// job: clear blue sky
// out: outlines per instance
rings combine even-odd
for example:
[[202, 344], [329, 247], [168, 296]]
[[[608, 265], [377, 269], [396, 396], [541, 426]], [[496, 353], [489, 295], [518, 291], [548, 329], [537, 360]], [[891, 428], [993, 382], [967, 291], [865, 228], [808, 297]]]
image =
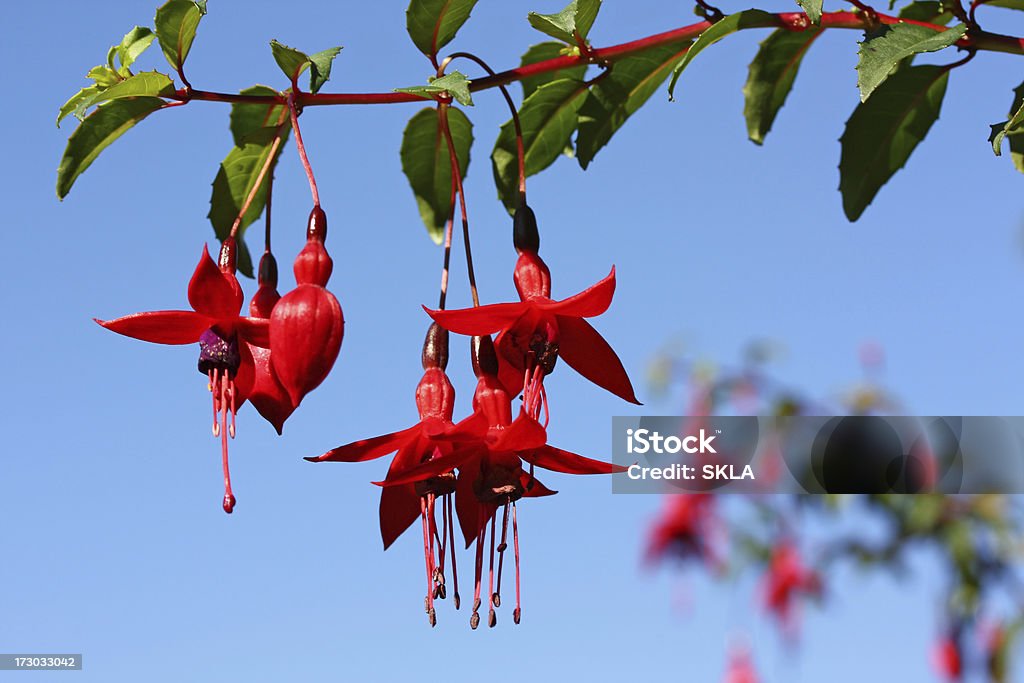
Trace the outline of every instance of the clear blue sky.
[[[610, 495], [609, 480], [548, 476], [560, 495], [520, 506], [524, 564], [524, 619], [516, 628], [504, 606], [498, 630], [469, 631], [467, 614], [442, 605], [436, 630], [422, 617], [422, 558], [412, 534], [382, 554], [376, 524], [377, 488], [385, 463], [313, 466], [300, 460], [341, 443], [406, 426], [416, 419], [412, 393], [419, 376], [419, 347], [427, 320], [418, 307], [435, 300], [441, 253], [425, 236], [397, 157], [402, 128], [418, 105], [308, 109], [302, 122], [331, 226], [332, 281], [348, 320], [342, 355], [329, 380], [305, 401], [280, 438], [249, 409], [242, 412], [232, 460], [238, 507], [230, 518], [221, 512], [218, 445], [208, 432], [209, 400], [191, 348], [164, 348], [116, 337], [91, 319], [181, 306], [199, 248], [213, 237], [206, 217], [210, 182], [230, 144], [226, 105], [199, 103], [154, 115], [101, 156], [62, 205], [54, 197], [55, 169], [72, 125], [54, 129], [55, 111], [127, 29], [152, 22], [152, 2], [83, 3], [64, 1], [9, 6], [3, 43], [6, 147], [2, 339], [4, 456], [0, 462], [0, 651], [83, 652], [87, 670], [77, 674], [33, 674], [31, 680], [152, 681], [408, 680], [415, 675], [570, 677], [590, 680], [719, 681], [730, 636], [748, 632], [766, 679], [774, 683], [881, 680], [926, 681], [942, 578], [926, 568], [904, 584], [883, 576], [835, 575], [824, 611], [808, 613], [800, 650], [787, 650], [757, 611], [749, 579], [738, 588], [710, 583], [697, 573], [643, 572], [639, 553], [659, 499]], [[1003, 118], [1022, 71], [1020, 57], [984, 54], [953, 76], [940, 119], [921, 148], [855, 226], [844, 220], [837, 191], [838, 138], [855, 101], [855, 32], [834, 31], [817, 42], [764, 149], [745, 141], [741, 88], [760, 33], [748, 32], [706, 51], [682, 77], [674, 105], [661, 92], [618, 134], [585, 174], [566, 159], [529, 183], [557, 296], [576, 292], [618, 267], [616, 302], [596, 325], [618, 351], [644, 399], [644, 368], [663, 342], [682, 334], [703, 354], [729, 363], [752, 337], [777, 338], [789, 348], [776, 373], [819, 396], [858, 378], [857, 347], [872, 338], [888, 351], [887, 381], [921, 414], [1021, 414], [1024, 334], [1018, 310], [1023, 276], [1021, 176], [987, 147], [988, 125]], [[349, 3], [212, 0], [187, 66], [195, 87], [230, 91], [259, 82], [285, 87], [267, 44], [271, 38], [311, 51], [344, 44], [327, 91], [383, 90], [424, 81], [430, 69], [404, 34], [404, 2]], [[493, 302], [512, 297], [510, 223], [494, 197], [488, 153], [505, 111], [497, 92], [486, 92], [470, 113], [478, 134], [467, 185], [482, 297]], [[552, 443], [592, 456], [606, 456], [611, 416], [637, 411], [562, 368], [549, 383]], [[540, 37], [525, 22], [527, 10], [556, 11], [560, 3], [481, 3], [455, 43], [505, 68]], [[685, 3], [608, 0], [591, 35], [596, 45], [613, 44], [692, 21]], [[276, 246], [284, 274], [301, 242], [310, 198], [291, 144], [275, 185]], [[471, 385], [466, 346], [457, 342], [451, 364], [461, 414], [468, 410]], [[1024, 30], [1009, 10], [981, 10], [1009, 32]], [[452, 304], [468, 303], [461, 265], [453, 275]], [[679, 413], [682, 403], [650, 403], [649, 413]], [[140, 67], [167, 69], [155, 47]]]

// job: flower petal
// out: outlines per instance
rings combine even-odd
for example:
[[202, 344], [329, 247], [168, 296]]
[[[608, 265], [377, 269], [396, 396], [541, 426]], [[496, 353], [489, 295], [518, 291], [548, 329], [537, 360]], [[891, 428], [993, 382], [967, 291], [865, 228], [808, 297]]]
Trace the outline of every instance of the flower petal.
[[473, 490], [473, 481], [479, 474], [479, 463], [476, 463], [460, 471], [457, 478], [455, 496], [455, 506], [460, 525], [465, 541], [465, 547], [469, 548], [476, 539], [481, 528], [487, 524], [496, 512], [497, 506], [490, 503], [484, 504], [478, 500]]
[[417, 437], [419, 433], [419, 423], [407, 429], [368, 439], [359, 440], [333, 449], [317, 457], [308, 457], [304, 459], [313, 462], [333, 461], [340, 462], [363, 462], [377, 458], [397, 450], [411, 440]]
[[255, 374], [252, 391], [249, 396], [249, 401], [263, 418], [273, 425], [279, 435], [282, 433], [284, 423], [296, 408], [273, 371], [270, 362], [271, 350], [243, 343], [252, 356]]
[[496, 348], [499, 361], [498, 380], [513, 398], [519, 395], [522, 391], [525, 379], [525, 373], [522, 363], [522, 354], [517, 350], [512, 342], [512, 336], [503, 331], [496, 338], [494, 342]]
[[97, 323], [105, 328], [123, 335], [149, 342], [173, 345], [196, 343], [203, 332], [210, 328], [215, 321], [207, 316], [190, 311], [157, 311], [139, 313], [108, 321], [94, 319]]
[[481, 448], [476, 446], [463, 446], [448, 454], [408, 468], [404, 468], [399, 472], [389, 473], [385, 480], [373, 483], [385, 487], [411, 483], [428, 479], [452, 471], [455, 467], [460, 467], [468, 461], [472, 460], [481, 454]]
[[420, 514], [420, 497], [416, 494], [414, 486], [410, 484], [405, 486], [384, 487], [381, 494], [379, 512], [380, 528], [384, 549], [387, 550], [401, 534], [405, 532], [415, 521]]
[[522, 459], [539, 467], [558, 472], [569, 474], [607, 474], [627, 471], [625, 467], [585, 457], [547, 445], [540, 448], [518, 453]]
[[591, 382], [632, 403], [642, 405], [636, 398], [632, 385], [627, 374], [615, 352], [594, 328], [583, 319], [559, 315], [557, 319], [560, 339], [559, 355], [569, 365]]
[[497, 431], [496, 439], [490, 447], [492, 451], [511, 451], [516, 452], [543, 447], [546, 443], [547, 437], [545, 429], [535, 420], [521, 411], [520, 414], [509, 427]]
[[472, 308], [455, 310], [433, 310], [423, 307], [430, 317], [442, 327], [454, 333], [468, 335], [482, 335], [491, 334], [511, 327], [516, 320], [528, 310], [529, 305], [522, 302], [491, 304]]
[[243, 302], [243, 295], [240, 287], [235, 278], [222, 272], [214, 262], [204, 244], [201, 257], [188, 286], [188, 301], [195, 311], [216, 318], [224, 318], [237, 317]]
[[270, 349], [269, 333], [270, 321], [266, 319], [250, 317], [238, 317], [234, 322], [234, 327], [237, 333], [240, 338], [256, 347], [266, 349]]
[[558, 492], [548, 488], [535, 477], [524, 471], [519, 478], [524, 490], [523, 498], [540, 497], [554, 495]]
[[538, 307], [560, 315], [579, 317], [593, 317], [603, 313], [610, 307], [615, 289], [615, 270], [614, 265], [608, 276], [592, 286], [579, 293], [562, 300], [549, 302], [537, 302]]

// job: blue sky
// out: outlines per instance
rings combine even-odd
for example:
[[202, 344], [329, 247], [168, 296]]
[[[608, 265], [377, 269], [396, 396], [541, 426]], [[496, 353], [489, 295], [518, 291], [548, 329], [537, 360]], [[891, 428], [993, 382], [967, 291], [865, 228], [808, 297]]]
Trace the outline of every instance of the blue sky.
[[[438, 629], [428, 629], [422, 614], [421, 556], [412, 535], [382, 554], [376, 524], [377, 480], [385, 464], [311, 466], [300, 457], [411, 424], [425, 317], [418, 306], [435, 301], [441, 253], [425, 236], [397, 157], [402, 128], [419, 105], [308, 108], [302, 126], [331, 225], [332, 282], [347, 317], [345, 345], [333, 373], [277, 436], [248, 409], [241, 414], [232, 460], [238, 507], [230, 518], [220, 511], [218, 444], [208, 433], [209, 400], [191, 348], [162, 348], [118, 337], [96, 327], [91, 318], [181, 306], [198, 251], [213, 236], [206, 218], [210, 182], [230, 144], [226, 105], [200, 102], [153, 116], [104, 153], [61, 204], [54, 198], [54, 173], [72, 123], [54, 129], [55, 111], [128, 28], [151, 23], [154, 7], [145, 2], [81, 3], [64, 1], [12, 5], [2, 50], [7, 103], [6, 248], [3, 286], [6, 454], [0, 465], [0, 527], [4, 532], [0, 651], [82, 651], [87, 667], [76, 680], [401, 680], [442, 667], [458, 680], [471, 672], [610, 680], [719, 681], [729, 639], [747, 633], [767, 681], [931, 680], [928, 660], [943, 581], [922, 556], [913, 581], [837, 573], [823, 609], [807, 612], [801, 648], [786, 649], [758, 611], [752, 576], [735, 586], [711, 583], [697, 572], [642, 571], [639, 550], [660, 502], [656, 497], [611, 495], [609, 480], [548, 476], [559, 496], [520, 506], [524, 564], [524, 619], [514, 628], [507, 608], [497, 630], [469, 631], [467, 613], [441, 606]], [[751, 338], [773, 337], [788, 349], [775, 372], [814, 396], [833, 392], [859, 377], [857, 348], [869, 338], [886, 348], [888, 381], [919, 414], [1021, 414], [1024, 332], [1017, 309], [1023, 272], [1021, 177], [987, 146], [988, 124], [1003, 119], [1021, 72], [1019, 57], [983, 54], [952, 76], [942, 115], [923, 144], [856, 225], [845, 221], [837, 191], [838, 138], [856, 102], [856, 31], [834, 31], [817, 41], [763, 149], [745, 141], [741, 90], [760, 32], [747, 32], [704, 52], [682, 76], [672, 105], [662, 91], [619, 132], [586, 173], [565, 158], [529, 184], [557, 297], [578, 291], [618, 267], [616, 302], [595, 324], [618, 352], [645, 400], [645, 366], [665, 343], [680, 336], [699, 354], [732, 363]], [[309, 51], [344, 44], [326, 91], [380, 91], [424, 81], [431, 69], [404, 34], [404, 4], [212, 0], [187, 65], [194, 87], [232, 91], [258, 82], [285, 87], [267, 44], [273, 38]], [[481, 295], [486, 302], [513, 297], [510, 222], [495, 198], [487, 154], [506, 111], [497, 92], [486, 92], [470, 112], [477, 134], [467, 185]], [[654, 402], [637, 410], [561, 368], [549, 380], [551, 443], [595, 457], [607, 456], [611, 415], [681, 412], [682, 402]], [[541, 38], [525, 22], [527, 10], [556, 11], [559, 5], [482, 2], [451, 48], [473, 50], [501, 69]], [[607, 0], [591, 36], [596, 46], [621, 42], [692, 21], [686, 6], [661, 2]], [[284, 274], [303, 238], [310, 196], [291, 144], [274, 185], [275, 246]], [[472, 388], [467, 345], [455, 342], [450, 367], [463, 414]], [[450, 305], [468, 304], [461, 258], [455, 258]], [[1024, 33], [1024, 22], [1006, 9], [985, 13], [1007, 33]], [[140, 66], [166, 69], [154, 48]]]

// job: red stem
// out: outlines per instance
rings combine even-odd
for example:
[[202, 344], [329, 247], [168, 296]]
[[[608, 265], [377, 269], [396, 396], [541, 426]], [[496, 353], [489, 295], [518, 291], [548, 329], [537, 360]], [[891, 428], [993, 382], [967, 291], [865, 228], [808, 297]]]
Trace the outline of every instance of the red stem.
[[[612, 62], [652, 47], [692, 40], [712, 24], [707, 21], [701, 21], [693, 24], [628, 42], [603, 48], [593, 48], [588, 55], [563, 56], [504, 71], [472, 82], [469, 88], [475, 92], [514, 82], [527, 77], [600, 61]], [[422, 102], [424, 98], [408, 93], [387, 92], [383, 93], [294, 93], [297, 106], [384, 104]], [[1024, 55], [1024, 38], [982, 31], [975, 31], [955, 43], [959, 47]], [[200, 90], [178, 89], [172, 98], [181, 101], [197, 100], [236, 103], [258, 103], [270, 104], [286, 102], [283, 96], [230, 94]], [[862, 30], [870, 25], [870, 20], [861, 12], [840, 11], [823, 13], [819, 27]], [[803, 31], [811, 25], [804, 12], [785, 12], [767, 16], [763, 24], [747, 26], [743, 28], [782, 28], [794, 31]], [[878, 13], [877, 21], [883, 24], [905, 23], [927, 27], [939, 31], [949, 30], [945, 26]]]
[[455, 180], [456, 187], [458, 192], [464, 243], [467, 265], [467, 273], [474, 307], [478, 307], [480, 303], [475, 277], [470, 239], [468, 216], [461, 176], [461, 171], [448, 121], [447, 111], [448, 105], [442, 102], [438, 104], [439, 124], [446, 141], [448, 149], [452, 175]]
[[287, 102], [295, 137], [296, 145], [300, 158], [309, 182], [314, 208], [320, 207], [320, 203], [318, 189], [309, 159], [306, 152], [298, 122], [298, 107], [296, 103], [296, 93], [293, 91], [288, 97]]

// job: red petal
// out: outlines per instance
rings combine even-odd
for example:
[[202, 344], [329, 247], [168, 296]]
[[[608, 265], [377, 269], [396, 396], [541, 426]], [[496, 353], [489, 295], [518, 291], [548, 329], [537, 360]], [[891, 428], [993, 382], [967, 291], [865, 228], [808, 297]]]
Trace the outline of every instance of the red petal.
[[[402, 486], [389, 486], [383, 488], [380, 502], [379, 515], [381, 535], [385, 551], [413, 523], [420, 514], [420, 497], [416, 494], [414, 486], [410, 484]], [[418, 460], [418, 454], [422, 449], [422, 444], [425, 440], [418, 437], [400, 449], [389, 468], [388, 477]]]
[[165, 344], [183, 344], [196, 343], [204, 331], [210, 328], [215, 321], [207, 316], [190, 311], [158, 311], [139, 313], [109, 321], [93, 320], [105, 328], [123, 335], [149, 342]]
[[234, 324], [235, 330], [240, 338], [254, 346], [266, 349], [270, 349], [269, 328], [271, 322], [267, 319], [248, 317], [238, 317]]
[[425, 311], [442, 327], [452, 332], [467, 335], [482, 335], [491, 334], [511, 327], [516, 320], [528, 310], [529, 305], [521, 302], [492, 304], [466, 309], [434, 311], [424, 307]]
[[420, 497], [416, 494], [414, 485], [384, 487], [381, 495], [379, 511], [380, 528], [384, 549], [388, 549], [398, 537], [412, 525], [420, 514]]
[[511, 336], [502, 331], [494, 341], [499, 361], [498, 379], [512, 397], [518, 396], [522, 392], [525, 374], [522, 364], [522, 356], [515, 348], [511, 340]]
[[474, 412], [469, 416], [456, 424], [447, 432], [446, 437], [449, 441], [480, 441], [485, 437], [489, 428], [488, 422], [482, 413]]
[[362, 462], [377, 458], [397, 450], [410, 441], [418, 436], [419, 430], [418, 424], [404, 430], [368, 439], [361, 440], [335, 448], [318, 457], [304, 459], [314, 462], [332, 461], [341, 462]]
[[559, 301], [538, 303], [538, 307], [560, 315], [579, 317], [593, 317], [604, 313], [610, 306], [615, 288], [615, 270], [614, 265], [608, 276], [594, 285], [575, 295]]
[[524, 490], [523, 498], [540, 497], [555, 495], [557, 491], [549, 489], [540, 482], [536, 477], [532, 476], [524, 470], [519, 478]]
[[521, 412], [509, 427], [502, 430], [497, 430], [497, 435], [494, 443], [490, 446], [492, 451], [512, 451], [517, 452], [529, 449], [535, 449], [544, 446], [547, 440], [546, 431], [539, 423], [527, 415]]
[[451, 453], [408, 468], [404, 468], [399, 472], [393, 474], [389, 472], [386, 480], [374, 483], [381, 486], [396, 486], [425, 480], [449, 472], [480, 455], [481, 451], [478, 447], [466, 446], [457, 449]]
[[284, 421], [296, 410], [290, 398], [273, 372], [270, 363], [270, 350], [246, 344], [242, 345], [247, 347], [253, 358], [255, 373], [253, 389], [249, 396], [249, 400], [262, 417], [275, 427], [278, 434], [282, 433]]
[[188, 300], [195, 311], [216, 318], [226, 318], [237, 317], [243, 302], [243, 294], [234, 276], [223, 273], [210, 256], [205, 244], [201, 257], [188, 286]]
[[558, 315], [557, 319], [560, 338], [559, 356], [568, 364], [588, 380], [631, 403], [641, 405], [637, 399], [628, 376], [615, 352], [591, 325], [582, 319]]
[[236, 412], [242, 406], [252, 393], [255, 383], [255, 370], [254, 359], [247, 345], [240, 343], [239, 348], [240, 361], [239, 366], [233, 379], [236, 393], [235, 404]]
[[588, 458], [577, 454], [559, 449], [551, 446], [546, 445], [541, 448], [519, 454], [522, 459], [537, 466], [554, 471], [569, 474], [607, 474], [627, 471], [626, 467]]

